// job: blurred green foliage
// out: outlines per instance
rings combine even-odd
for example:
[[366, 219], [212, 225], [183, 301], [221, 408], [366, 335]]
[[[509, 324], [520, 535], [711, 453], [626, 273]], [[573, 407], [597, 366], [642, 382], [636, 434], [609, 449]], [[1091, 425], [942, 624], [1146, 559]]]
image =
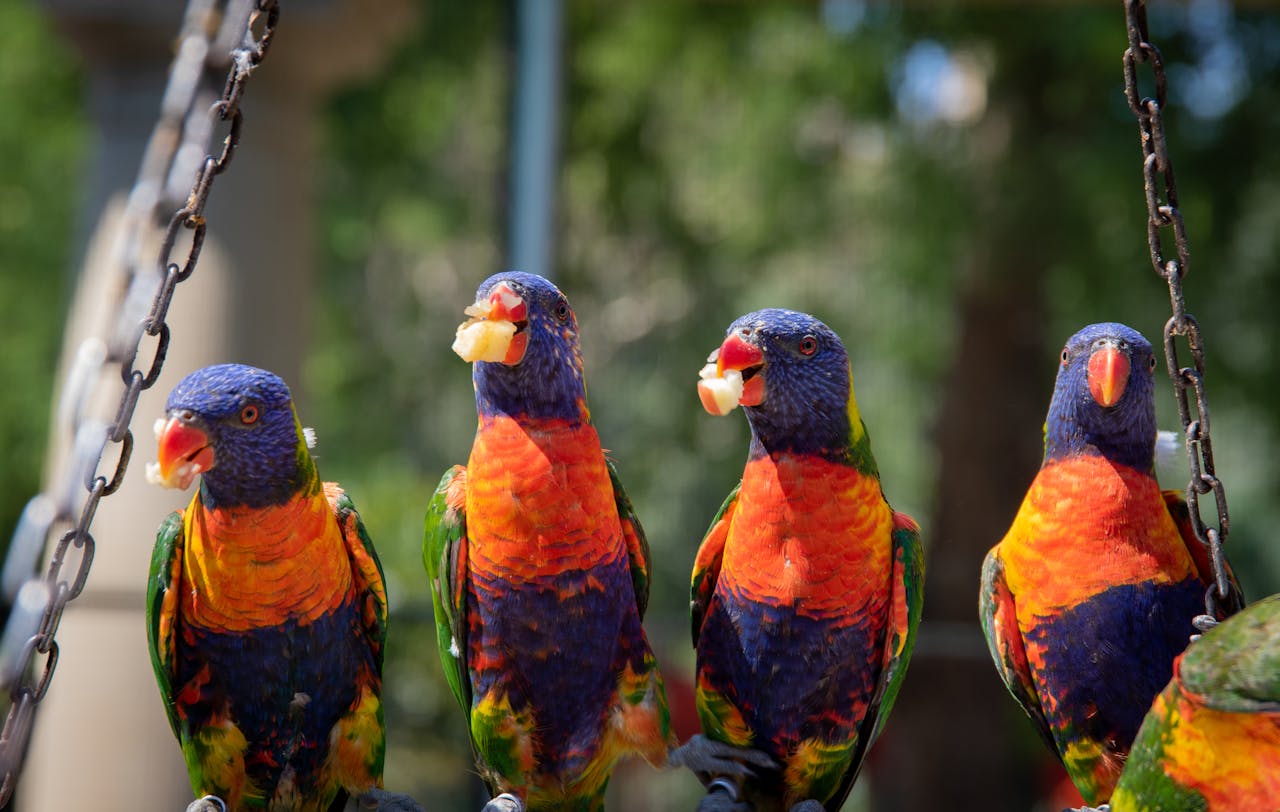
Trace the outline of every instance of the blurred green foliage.
[[82, 214], [77, 208], [83, 191], [79, 172], [87, 134], [80, 92], [82, 80], [67, 49], [35, 9], [23, 3], [0, 2], [0, 205], [0, 320], [3, 338], [0, 347], [0, 445], [0, 532], [11, 531], [25, 502], [38, 491], [50, 412], [49, 406], [71, 268], [78, 259], [75, 240]]
[[[1013, 407], [1001, 390], [973, 397], [1006, 421], [1008, 433], [1034, 441], [1048, 403], [1058, 343], [1087, 321], [1124, 320], [1157, 342], [1169, 308], [1163, 284], [1149, 268], [1136, 126], [1122, 94], [1120, 59], [1125, 44], [1121, 5], [1019, 9], [935, 4], [905, 7], [837, 0], [814, 4], [600, 3], [568, 1], [557, 280], [580, 315], [592, 412], [649, 534], [655, 559], [649, 627], [679, 713], [688, 713], [687, 582], [696, 544], [746, 457], [746, 422], [703, 414], [693, 390], [698, 369], [733, 317], [761, 306], [787, 306], [816, 313], [838, 331], [850, 349], [858, 395], [890, 501], [922, 519], [927, 546], [952, 543], [929, 532], [942, 492], [938, 438], [974, 423], [974, 414], [942, 412], [945, 382], [968, 379], [955, 365], [966, 297], [992, 296], [1020, 274], [1035, 278], [1035, 299], [1006, 323], [1010, 339], [1043, 347], [1043, 363], [1002, 373], [1044, 395], [1037, 412]], [[335, 96], [323, 114], [314, 336], [303, 382], [324, 440], [324, 469], [355, 495], [389, 572], [395, 624], [388, 657], [389, 786], [462, 809], [469, 761], [461, 719], [435, 662], [419, 549], [423, 506], [446, 466], [466, 459], [475, 422], [468, 369], [447, 348], [478, 283], [502, 267], [510, 27], [506, 2], [430, 3], [382, 73]], [[1232, 503], [1231, 554], [1251, 597], [1280, 590], [1280, 550], [1266, 529], [1280, 521], [1278, 442], [1280, 248], [1280, 19], [1200, 0], [1152, 9], [1153, 36], [1165, 52], [1173, 95], [1166, 118], [1194, 259], [1186, 297], [1204, 327], [1216, 460]], [[31, 8], [0, 3], [0, 144], [0, 291], [5, 329], [0, 368], [0, 532], [37, 486], [66, 273], [71, 264], [77, 169], [85, 135], [73, 63]], [[628, 783], [632, 809], [687, 806], [692, 778]], [[1158, 400], [1162, 426], [1177, 428], [1172, 396]], [[1167, 487], [1183, 487], [1186, 471], [1178, 465], [1160, 472]]]

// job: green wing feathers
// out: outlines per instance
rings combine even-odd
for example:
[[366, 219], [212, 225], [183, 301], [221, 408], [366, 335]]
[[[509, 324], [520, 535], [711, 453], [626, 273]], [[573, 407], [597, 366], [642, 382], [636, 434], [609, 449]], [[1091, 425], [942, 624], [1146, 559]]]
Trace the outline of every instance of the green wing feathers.
[[465, 616], [466, 549], [465, 491], [466, 469], [456, 464], [444, 474], [428, 506], [425, 522], [423, 558], [431, 589], [439, 653], [445, 676], [456, 699], [470, 720], [472, 699], [466, 661], [467, 641], [467, 624]]
[[881, 673], [851, 756], [846, 756], [851, 767], [842, 777], [834, 798], [846, 797], [862, 766], [866, 755], [885, 725], [904, 680], [922, 613], [924, 573], [924, 557], [918, 526], [907, 514], [895, 513], [891, 537], [893, 557], [889, 611]]
[[621, 482], [613, 462], [606, 457], [605, 460], [612, 486], [615, 502], [628, 552], [630, 571], [639, 616], [642, 621], [646, 613], [649, 595], [650, 567], [651, 558], [649, 544], [629, 498]]
[[180, 738], [179, 723], [172, 686], [172, 677], [176, 670], [174, 639], [177, 610], [178, 585], [184, 544], [183, 515], [181, 511], [175, 511], [166, 518], [159, 529], [150, 564], [146, 599], [146, 614], [149, 652], [168, 719], [175, 736]]
[[983, 565], [979, 598], [980, 619], [991, 657], [1007, 688], [1034, 723], [1038, 733], [1053, 753], [1058, 754], [1059, 750], [1046, 718], [1033, 682], [1026, 652], [1016, 616], [1014, 598], [1006, 583], [1002, 561], [994, 548], [987, 556]]
[[693, 647], [697, 648], [702, 624], [719, 576], [728, 529], [731, 522], [741, 486], [740, 482], [721, 505], [701, 543], [694, 563], [691, 581], [691, 632]]
[[366, 529], [350, 497], [332, 484], [325, 486], [334, 489], [331, 498], [347, 549], [359, 598], [363, 627], [381, 674], [387, 629], [388, 606], [383, 569]]
[[893, 548], [893, 567], [890, 623], [886, 630], [885, 659], [880, 681], [879, 707], [871, 741], [879, 735], [896, 699], [906, 672], [922, 615], [924, 579], [924, 554], [918, 525], [906, 514], [894, 513]]
[[1259, 600], [1210, 631], [1188, 649], [1182, 659], [1179, 674], [1183, 690], [1193, 695], [1207, 707], [1222, 713], [1251, 714], [1280, 714], [1280, 595], [1272, 595]]
[[891, 590], [880, 675], [856, 739], [815, 754], [816, 773], [828, 775], [830, 782], [825, 789], [818, 789], [816, 783], [810, 790], [839, 803], [846, 798], [862, 767], [869, 750], [880, 734], [890, 714], [906, 674], [922, 613], [924, 577], [924, 557], [918, 525], [905, 513], [893, 513]]

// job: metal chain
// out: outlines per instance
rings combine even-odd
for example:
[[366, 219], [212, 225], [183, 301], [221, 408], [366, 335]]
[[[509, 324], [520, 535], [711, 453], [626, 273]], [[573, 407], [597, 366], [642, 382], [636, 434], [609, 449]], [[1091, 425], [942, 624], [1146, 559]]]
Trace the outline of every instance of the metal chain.
[[[1190, 474], [1186, 495], [1193, 531], [1209, 553], [1214, 579], [1205, 594], [1205, 613], [1193, 619], [1194, 628], [1204, 632], [1243, 607], [1243, 598], [1230, 582], [1223, 551], [1230, 524], [1224, 488], [1215, 471], [1204, 381], [1204, 345], [1197, 320], [1186, 312], [1182, 282], [1190, 267], [1186, 229], [1178, 204], [1174, 174], [1162, 118], [1167, 100], [1167, 81], [1161, 54], [1149, 39], [1145, 0], [1124, 0], [1128, 43], [1123, 59], [1126, 97], [1139, 125], [1148, 220], [1148, 242], [1153, 269], [1168, 283], [1172, 313], [1163, 330], [1165, 355], [1187, 444]], [[1138, 63], [1150, 64], [1155, 97], [1140, 97], [1138, 87]], [[1207, 526], [1200, 513], [1200, 496], [1212, 493], [1217, 515], [1217, 526]], [[1186, 339], [1194, 366], [1180, 367], [1176, 337]], [[1172, 228], [1176, 258], [1166, 259], [1161, 229]]]
[[[15, 530], [1, 581], [13, 608], [0, 641], [0, 682], [12, 699], [0, 736], [0, 808], [9, 802], [23, 761], [36, 707], [46, 694], [60, 654], [55, 636], [66, 605], [84, 590], [96, 547], [90, 528], [100, 500], [120, 487], [134, 447], [130, 425], [139, 394], [155, 384], [165, 360], [170, 334], [166, 318], [176, 285], [192, 275], [203, 245], [205, 230], [204, 208], [215, 177], [226, 169], [239, 142], [242, 119], [240, 103], [248, 77], [263, 59], [274, 36], [279, 14], [277, 0], [191, 0], [155, 127], [120, 224], [111, 259], [130, 279], [117, 307], [115, 329], [110, 343], [94, 336], [83, 343], [64, 380], [58, 419], [69, 426], [75, 441], [51, 487], [28, 502]], [[124, 388], [111, 423], [85, 417], [90, 399], [104, 375], [117, 367]], [[227, 71], [221, 96], [210, 105], [199, 101], [208, 70]], [[170, 190], [180, 174], [190, 179], [195, 156], [201, 155], [194, 180], [176, 213]], [[228, 130], [217, 155], [205, 154], [212, 130], [219, 125]], [[167, 219], [157, 260], [147, 260], [142, 246], [149, 245]], [[176, 263], [171, 257], [183, 229], [191, 232], [184, 259]], [[61, 529], [43, 574], [36, 572], [50, 540]], [[137, 366], [144, 337], [153, 345], [147, 365]], [[116, 460], [110, 476], [99, 473], [104, 458]]]

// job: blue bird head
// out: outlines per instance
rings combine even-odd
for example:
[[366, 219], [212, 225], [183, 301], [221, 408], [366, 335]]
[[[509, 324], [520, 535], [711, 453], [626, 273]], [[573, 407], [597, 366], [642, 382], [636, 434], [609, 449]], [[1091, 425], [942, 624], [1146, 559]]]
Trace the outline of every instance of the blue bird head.
[[1151, 345], [1140, 333], [1120, 323], [1099, 323], [1082, 328], [1068, 340], [1061, 353], [1061, 362], [1045, 426], [1046, 445], [1045, 462], [1064, 457], [1085, 454], [1099, 454], [1111, 461], [1148, 473], [1153, 471], [1156, 430], [1153, 375], [1156, 359]]
[[283, 503], [318, 478], [294, 409], [289, 388], [279, 376], [264, 370], [240, 364], [223, 364], [203, 368], [188, 375], [172, 389], [166, 405], [167, 417], [157, 423], [159, 463], [149, 468], [148, 478], [165, 486], [185, 488], [199, 475], [206, 507], [260, 507]]
[[720, 348], [709, 358], [720, 369], [739, 369], [743, 379], [741, 402], [752, 430], [752, 457], [777, 452], [812, 454], [874, 471], [865, 430], [854, 397], [850, 364], [846, 349], [837, 334], [816, 317], [792, 310], [769, 308], [746, 314], [732, 323]]
[[551, 282], [537, 275], [520, 272], [505, 272], [489, 277], [479, 286], [474, 304], [465, 310], [473, 318], [459, 327], [454, 349], [465, 360], [474, 362], [473, 378], [479, 414], [557, 418], [580, 423], [589, 420], [576, 316], [563, 293]]

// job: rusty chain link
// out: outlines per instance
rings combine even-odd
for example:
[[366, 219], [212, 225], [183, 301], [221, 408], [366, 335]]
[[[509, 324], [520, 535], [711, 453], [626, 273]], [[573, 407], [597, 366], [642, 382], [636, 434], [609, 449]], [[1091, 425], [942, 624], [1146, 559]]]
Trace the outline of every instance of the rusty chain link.
[[[9, 692], [11, 703], [0, 736], [0, 808], [11, 798], [29, 740], [35, 709], [47, 691], [60, 654], [55, 635], [67, 603], [79, 595], [86, 584], [96, 545], [90, 528], [100, 500], [120, 487], [134, 447], [130, 425], [139, 394], [156, 383], [163, 366], [171, 333], [166, 318], [176, 285], [193, 274], [205, 238], [204, 210], [214, 178], [228, 167], [239, 140], [243, 117], [239, 104], [248, 78], [267, 53], [279, 16], [278, 0], [190, 0], [157, 121], [107, 259], [129, 279], [117, 307], [114, 332], [108, 342], [96, 336], [83, 341], [66, 374], [56, 423], [69, 427], [74, 442], [47, 490], [28, 502], [15, 530], [0, 582], [12, 608], [0, 642], [0, 684]], [[98, 388], [103, 373], [117, 363], [124, 388], [111, 423], [87, 417], [90, 397]], [[227, 72], [221, 96], [210, 105], [207, 77]], [[218, 155], [205, 154], [216, 126], [228, 128]], [[171, 257], [183, 231], [191, 231], [185, 257], [180, 264]], [[139, 364], [144, 336], [155, 340], [148, 362]], [[51, 537], [60, 531], [43, 573], [37, 572]], [[165, 226], [157, 261], [149, 249], [160, 227]], [[99, 473], [105, 457], [115, 461], [109, 475]]]
[[[1189, 251], [1185, 224], [1179, 208], [1174, 174], [1162, 116], [1167, 102], [1167, 80], [1161, 54], [1149, 39], [1145, 0], [1124, 0], [1128, 45], [1123, 58], [1125, 94], [1139, 125], [1147, 215], [1148, 244], [1153, 268], [1168, 284], [1172, 313], [1163, 330], [1166, 360], [1186, 440], [1191, 475], [1186, 494], [1192, 528], [1210, 556], [1214, 580], [1205, 593], [1205, 614], [1193, 618], [1194, 627], [1202, 632], [1216, 625], [1218, 617], [1227, 617], [1243, 608], [1243, 597], [1230, 583], [1223, 551], [1230, 524], [1224, 487], [1215, 470], [1204, 381], [1204, 348], [1198, 321], [1186, 311], [1182, 282], [1189, 269]], [[1155, 97], [1140, 97], [1138, 86], [1138, 64], [1149, 64]], [[1207, 526], [1200, 513], [1200, 497], [1212, 493], [1217, 515], [1217, 526]], [[1176, 337], [1186, 338], [1193, 366], [1180, 366]], [[1176, 258], [1167, 259], [1161, 230], [1171, 227]]]

